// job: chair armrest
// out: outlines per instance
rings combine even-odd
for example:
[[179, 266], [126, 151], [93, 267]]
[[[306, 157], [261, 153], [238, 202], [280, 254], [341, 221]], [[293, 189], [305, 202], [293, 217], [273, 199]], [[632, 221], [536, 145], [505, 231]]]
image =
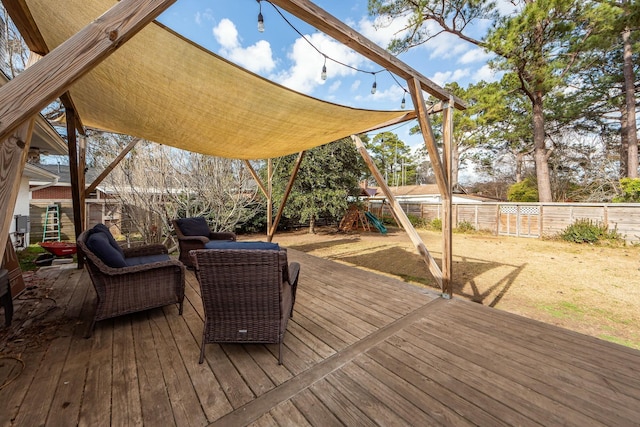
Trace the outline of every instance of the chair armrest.
[[130, 248], [123, 248], [125, 258], [137, 257], [151, 255], [168, 254], [168, 250], [164, 245], [160, 244], [154, 244], [150, 245], [139, 246]]
[[173, 269], [178, 268], [180, 271], [185, 269], [184, 265], [179, 261], [174, 259], [170, 260], [150, 263], [133, 266], [118, 268], [114, 268], [104, 265], [100, 266], [100, 272], [109, 276], [119, 276], [137, 273], [142, 273], [153, 270], [156, 271], [162, 269]]
[[193, 241], [200, 242], [204, 245], [211, 240], [207, 237], [203, 236], [187, 236], [181, 235], [183, 236], [178, 236], [178, 240], [181, 241]]
[[210, 241], [211, 240], [221, 240], [236, 241], [236, 234], [232, 232], [211, 232], [209, 236]]

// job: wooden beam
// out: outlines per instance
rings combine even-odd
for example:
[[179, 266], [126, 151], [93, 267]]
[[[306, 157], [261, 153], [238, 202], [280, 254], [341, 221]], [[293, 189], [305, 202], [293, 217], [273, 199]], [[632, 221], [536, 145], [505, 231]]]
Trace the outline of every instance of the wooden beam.
[[121, 161], [135, 146], [139, 142], [143, 140], [140, 138], [134, 138], [118, 155], [100, 174], [91, 184], [84, 192], [85, 198], [89, 196], [106, 177]]
[[442, 272], [434, 259], [429, 252], [421, 238], [409, 220], [406, 214], [393, 195], [384, 178], [376, 166], [373, 160], [368, 153], [361, 139], [356, 135], [352, 135], [352, 138], [355, 143], [357, 149], [377, 181], [389, 202], [391, 208], [403, 227], [426, 264], [430, 272], [442, 290], [443, 282]]
[[286, 188], [281, 202], [274, 222], [270, 227], [268, 235], [268, 241], [271, 242], [283, 213], [283, 211], [291, 191], [299, 170], [302, 161], [304, 157], [305, 151], [300, 152], [292, 171], [289, 181]]
[[268, 196], [267, 191], [265, 187], [257, 173], [250, 163], [249, 160], [244, 160], [244, 163], [247, 168], [251, 174], [253, 178], [259, 187], [266, 199]]
[[[86, 198], [84, 190], [86, 186], [86, 157], [87, 139], [85, 135], [81, 135], [78, 140], [78, 164], [79, 186], [81, 213], [81, 227], [83, 231], [86, 226]], [[78, 118], [77, 113], [75, 118]]]
[[267, 236], [269, 235], [270, 229], [272, 223], [273, 211], [273, 160], [270, 158], [267, 163], [267, 175], [268, 179], [267, 188]]
[[[451, 95], [441, 87], [379, 46], [338, 19], [308, 0], [270, 0], [271, 3], [285, 10], [352, 49], [405, 80], [412, 78], [418, 79], [423, 90], [441, 100], [448, 101]], [[454, 98], [456, 108], [463, 109], [467, 108], [460, 98]]]
[[52, 51], [35, 64], [27, 69], [0, 88], [0, 141], [4, 141], [25, 121], [36, 114], [61, 95], [76, 81], [97, 65], [175, 2], [177, 0], [122, 0], [102, 15]]
[[[0, 236], [8, 236], [12, 221], [16, 202], [21, 180], [29, 149], [35, 121], [35, 117], [25, 123], [12, 135], [1, 143], [0, 148]], [[5, 251], [0, 251], [0, 266], [5, 256]]]
[[415, 119], [417, 117], [417, 113], [414, 111], [409, 111], [403, 116], [399, 118], [388, 121], [377, 125], [371, 128], [366, 129], [358, 133], [363, 134], [394, 125]]
[[[74, 230], [76, 238], [83, 232], [82, 224], [82, 215], [81, 192], [79, 174], [78, 147], [77, 146], [75, 111], [71, 109], [65, 109], [67, 129], [67, 135], [69, 155], [69, 166], [71, 185]], [[78, 262], [77, 269], [83, 268], [82, 257], [78, 257]]]
[[408, 80], [409, 88], [413, 101], [414, 106], [418, 114], [418, 120], [434, 172], [437, 184], [441, 195], [448, 194], [449, 183], [445, 175], [438, 151], [433, 131], [419, 81], [412, 78]]
[[25, 0], [3, 1], [4, 6], [16, 27], [21, 34], [26, 44], [31, 52], [43, 56], [47, 54], [49, 50], [30, 12]]
[[[449, 185], [447, 188], [447, 194], [444, 194], [442, 202], [443, 208], [442, 235], [443, 239], [442, 265], [443, 281], [442, 292], [444, 297], [450, 298], [453, 294], [452, 279], [452, 269], [453, 265], [452, 258], [452, 231], [453, 227], [452, 208], [452, 189]], [[452, 103], [444, 104], [443, 115], [443, 166], [447, 181], [452, 183], [452, 155], [453, 133], [453, 117], [454, 111]]]

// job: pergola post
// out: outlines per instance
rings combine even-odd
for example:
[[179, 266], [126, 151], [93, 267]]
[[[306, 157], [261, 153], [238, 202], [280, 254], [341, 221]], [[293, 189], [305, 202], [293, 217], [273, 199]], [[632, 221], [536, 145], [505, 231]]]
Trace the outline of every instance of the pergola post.
[[267, 236], [268, 238], [272, 222], [273, 210], [273, 201], [272, 196], [273, 182], [273, 162], [271, 158], [269, 158], [267, 164], [267, 181], [268, 179], [267, 186]]
[[[443, 296], [450, 298], [453, 292], [451, 279], [452, 277], [452, 231], [453, 227], [452, 208], [452, 189], [450, 185], [447, 188], [447, 193], [443, 195], [442, 203], [443, 207], [443, 219], [442, 223], [443, 243], [443, 256], [442, 260], [443, 282]], [[453, 103], [450, 101], [445, 107], [443, 111], [443, 166], [446, 179], [448, 183], [452, 183], [452, 155], [453, 133]]]
[[301, 151], [295, 163], [281, 202], [279, 206], [277, 214], [273, 224], [269, 225], [269, 230], [267, 238], [269, 242], [271, 242], [283, 213], [284, 207], [286, 203], [296, 178], [305, 153], [305, 151]]
[[402, 226], [407, 233], [416, 248], [422, 257], [432, 275], [442, 289], [443, 283], [442, 272], [434, 259], [429, 252], [421, 238], [409, 220], [406, 214], [400, 205], [396, 200], [386, 182], [376, 166], [373, 160], [368, 153], [361, 139], [356, 135], [351, 135], [352, 138], [355, 143], [356, 147], [378, 183], [389, 202], [391, 208]]

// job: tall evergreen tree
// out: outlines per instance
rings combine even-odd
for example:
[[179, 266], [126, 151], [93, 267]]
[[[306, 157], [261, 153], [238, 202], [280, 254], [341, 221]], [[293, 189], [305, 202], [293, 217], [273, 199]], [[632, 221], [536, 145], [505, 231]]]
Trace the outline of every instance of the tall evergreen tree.
[[[547, 96], [562, 87], [565, 79], [576, 64], [583, 43], [592, 33], [589, 18], [594, 6], [594, 2], [582, 2], [574, 0], [526, 0], [514, 1], [518, 6], [517, 13], [503, 18], [498, 15], [495, 2], [486, 0], [473, 1], [455, 0], [442, 1], [436, 0], [423, 0], [419, 2], [407, 0], [368, 0], [371, 14], [393, 18], [401, 16], [409, 16], [407, 36], [393, 41], [389, 48], [395, 51], [402, 51], [431, 40], [441, 32], [447, 32], [497, 55], [493, 66], [515, 76], [520, 91], [526, 96], [531, 106], [531, 116], [533, 136], [533, 151], [536, 164], [536, 172], [540, 201], [547, 202], [552, 200], [551, 184], [548, 161], [553, 151], [546, 137], [545, 116], [545, 100]], [[488, 20], [494, 23], [485, 38], [476, 38], [471, 35], [470, 29], [473, 23], [480, 20]], [[438, 31], [430, 30], [429, 24], [437, 24]]]

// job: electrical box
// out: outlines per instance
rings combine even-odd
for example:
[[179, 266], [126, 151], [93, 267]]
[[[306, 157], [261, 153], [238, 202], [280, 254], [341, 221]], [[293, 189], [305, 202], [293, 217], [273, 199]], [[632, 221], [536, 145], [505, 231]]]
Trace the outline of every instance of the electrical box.
[[28, 233], [30, 230], [30, 220], [29, 216], [23, 215], [17, 215], [15, 216], [16, 226], [16, 233], [23, 234]]

